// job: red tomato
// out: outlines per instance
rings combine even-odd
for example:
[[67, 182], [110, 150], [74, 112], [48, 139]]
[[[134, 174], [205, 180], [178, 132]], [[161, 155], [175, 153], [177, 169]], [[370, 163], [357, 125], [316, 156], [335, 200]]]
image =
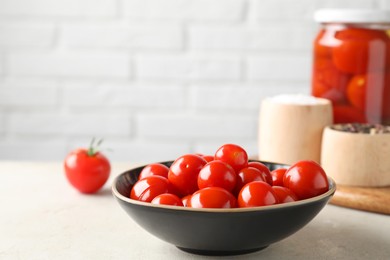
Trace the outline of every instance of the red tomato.
[[[314, 41], [314, 57], [322, 57], [327, 58], [331, 56], [332, 52], [331, 47], [327, 45], [321, 44], [321, 39], [326, 38], [331, 38], [331, 40], [334, 36], [334, 32], [332, 32], [328, 30], [321, 29], [317, 35]], [[326, 37], [331, 33], [330, 37]], [[326, 39], [325, 42], [327, 42]]]
[[239, 207], [253, 207], [270, 205], [277, 204], [278, 200], [277, 196], [270, 185], [268, 183], [261, 181], [255, 181], [247, 184], [242, 188], [238, 196], [238, 203]]
[[278, 168], [280, 169], [276, 169], [272, 171], [271, 170], [271, 174], [273, 181], [273, 186], [283, 186], [283, 178], [285, 173], [287, 169], [283, 168]]
[[252, 167], [248, 167], [241, 169], [238, 173], [237, 183], [233, 193], [238, 195], [242, 188], [242, 187], [248, 183], [255, 181], [261, 181], [266, 182], [266, 180], [264, 176], [260, 171], [259, 169]]
[[168, 176], [169, 168], [165, 165], [158, 163], [154, 163], [148, 165], [143, 168], [138, 178], [139, 180], [152, 175], [158, 175], [163, 177], [168, 178]]
[[367, 83], [365, 75], [355, 75], [351, 80], [348, 85], [347, 90], [347, 96], [350, 103], [357, 108], [361, 110], [365, 110], [366, 100], [366, 87]]
[[192, 195], [190, 194], [191, 195], [187, 195], [182, 198], [182, 204], [186, 207], [190, 207], [189, 203], [190, 201], [190, 199]]
[[74, 151], [67, 155], [64, 162], [64, 168], [66, 176], [70, 183], [78, 190], [83, 193], [87, 193], [88, 194], [97, 192], [106, 182], [109, 177], [111, 168], [109, 161], [103, 154], [95, 150], [96, 149], [92, 146], [88, 149], [78, 149]]
[[339, 45], [339, 40], [335, 39], [335, 35], [339, 32], [339, 29], [335, 27], [329, 27], [325, 30], [326, 29], [321, 29], [314, 41], [314, 57], [329, 58], [331, 58], [332, 54], [332, 48], [335, 46]]
[[189, 206], [193, 208], [232, 208], [236, 207], [236, 198], [228, 191], [222, 188], [218, 187], [209, 187], [197, 191], [192, 195], [189, 201]]
[[359, 109], [364, 111], [368, 122], [373, 122], [380, 123], [386, 117], [385, 108], [390, 105], [386, 101], [389, 99], [387, 91], [389, 82], [389, 73], [376, 73], [370, 73], [362, 75], [357, 75], [353, 77], [349, 84], [347, 91], [348, 98], [351, 104], [355, 107]]
[[232, 167], [228, 164], [224, 162], [218, 160], [214, 160], [206, 164], [200, 171], [198, 177], [198, 188], [201, 189], [209, 187], [220, 187], [225, 189], [229, 191], [233, 190], [236, 184], [237, 180], [237, 176], [235, 172]]
[[179, 193], [179, 195], [183, 196], [194, 193], [198, 188], [197, 179], [198, 181], [198, 175], [203, 166], [207, 164], [206, 160], [199, 156], [194, 154], [188, 154], [180, 157], [173, 162], [168, 173], [168, 179], [171, 184], [175, 190]]
[[152, 175], [152, 176], [145, 177], [145, 178], [136, 182], [133, 187], [130, 194], [130, 198], [136, 200], [147, 202], [151, 202], [155, 197], [161, 194], [168, 193], [170, 192], [170, 188], [169, 181], [165, 178], [161, 176], [156, 175]]
[[202, 158], [203, 158], [208, 162], [210, 162], [214, 160], [214, 156], [210, 155], [203, 155]]
[[[386, 77], [385, 85], [383, 90], [382, 101], [382, 106], [383, 124], [390, 125], [390, 72], [389, 70], [386, 74], [385, 79]], [[390, 52], [389, 50], [389, 54], [390, 56]], [[389, 67], [390, 69], [390, 65], [389, 63]], [[389, 48], [390, 50], [390, 45]]]
[[331, 59], [327, 58], [318, 58], [320, 59], [315, 59], [313, 67], [313, 75], [312, 82], [313, 86], [312, 89], [312, 93], [314, 96], [326, 98], [330, 99], [333, 103], [337, 103], [337, 104], [345, 102], [345, 91], [347, 87], [350, 77], [350, 75], [340, 71], [336, 68]]
[[214, 155], [215, 160], [220, 160], [227, 163], [231, 166], [232, 166], [236, 173], [240, 171], [243, 168], [247, 167], [248, 161], [248, 156], [245, 150], [241, 147], [237, 145], [233, 144], [226, 144], [222, 146], [216, 151], [215, 156]]
[[328, 191], [329, 187], [328, 180], [325, 172], [320, 165], [313, 161], [307, 161], [303, 160], [305, 161], [300, 161], [292, 165], [285, 173], [283, 181], [284, 187], [289, 188], [300, 199], [305, 199], [313, 197], [324, 193]]
[[[385, 31], [379, 30], [356, 28], [347, 28], [347, 29], [340, 31], [336, 34], [336, 39], [342, 40], [339, 44], [333, 48], [333, 62], [338, 69], [347, 73], [360, 74], [369, 71], [377, 71], [383, 69], [386, 63], [384, 52], [386, 48], [388, 38]], [[376, 57], [370, 59], [370, 55], [374, 55], [374, 50], [377, 54]]]
[[333, 108], [333, 117], [334, 123], [352, 123], [350, 122], [359, 123], [366, 123], [366, 119], [364, 113], [358, 109], [351, 106], [345, 105], [334, 105]]
[[269, 169], [265, 164], [258, 162], [248, 162], [248, 167], [253, 167], [259, 170], [262, 174], [266, 182], [272, 186], [273, 184], [273, 182], [271, 174]]
[[153, 204], [168, 205], [179, 206], [183, 206], [183, 202], [182, 201], [179, 197], [173, 194], [169, 193], [165, 193], [157, 196], [150, 202]]
[[297, 201], [298, 199], [298, 197], [289, 189], [285, 187], [279, 186], [273, 186], [272, 188], [277, 196], [279, 201], [279, 203], [283, 203]]

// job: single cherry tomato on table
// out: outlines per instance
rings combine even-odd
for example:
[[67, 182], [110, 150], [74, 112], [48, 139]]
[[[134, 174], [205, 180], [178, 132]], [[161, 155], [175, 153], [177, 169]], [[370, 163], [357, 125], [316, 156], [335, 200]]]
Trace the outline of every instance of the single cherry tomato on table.
[[98, 146], [101, 144], [102, 140], [98, 141], [96, 147], [94, 145], [94, 141], [93, 139], [89, 148], [90, 149], [85, 149], [81, 148], [73, 151], [66, 156], [64, 163], [64, 168], [66, 176], [71, 185], [82, 193], [90, 194], [98, 191], [105, 184], [109, 177], [111, 168], [110, 163], [107, 157], [97, 150]]
[[248, 156], [245, 150], [241, 147], [237, 145], [233, 144], [226, 144], [222, 146], [216, 151], [216, 152], [214, 156], [215, 160], [220, 160], [228, 164], [234, 169], [236, 173], [240, 171], [243, 168], [247, 167], [248, 161]]
[[279, 203], [284, 203], [291, 202], [299, 200], [297, 196], [289, 189], [285, 187], [279, 186], [273, 186], [272, 188], [277, 196], [279, 201]]
[[165, 193], [157, 196], [150, 202], [153, 204], [166, 205], [179, 206], [183, 206], [183, 203], [181, 199], [176, 195], [169, 193]]
[[229, 191], [232, 191], [236, 185], [237, 179], [237, 175], [232, 167], [228, 164], [222, 161], [218, 160], [214, 160], [206, 164], [200, 171], [198, 177], [198, 188], [201, 189], [209, 187], [220, 187], [225, 189]]
[[271, 170], [271, 174], [273, 181], [273, 186], [283, 186], [283, 178], [285, 173], [287, 169], [283, 168], [279, 168], [272, 171]]
[[238, 196], [238, 203], [239, 207], [252, 207], [272, 205], [279, 203], [278, 198], [276, 194], [272, 188], [268, 183], [261, 181], [255, 181], [247, 184], [242, 188]]
[[191, 194], [198, 190], [198, 175], [200, 171], [207, 162], [201, 156], [193, 154], [188, 154], [180, 157], [175, 160], [172, 164], [168, 173], [168, 179], [171, 184], [176, 191], [180, 194], [177, 195], [183, 196]]
[[304, 160], [298, 162], [294, 164], [288, 169], [284, 175], [283, 186], [290, 189], [299, 199], [305, 199], [313, 197], [324, 193], [329, 190], [329, 185], [327, 177], [325, 172], [321, 166], [315, 162], [311, 161]]
[[146, 178], [137, 181], [134, 185], [131, 191], [130, 196], [131, 199], [147, 202], [151, 202], [155, 197], [161, 194], [168, 193], [171, 191], [170, 186], [168, 179], [165, 178], [161, 176], [155, 175], [151, 175], [153, 176], [144, 177]]
[[165, 165], [158, 163], [153, 163], [144, 167], [141, 172], [138, 178], [139, 180], [149, 176], [156, 175], [162, 176], [163, 177], [168, 178], [168, 176], [169, 168]]
[[222, 188], [218, 187], [209, 187], [196, 191], [191, 197], [187, 205], [193, 208], [232, 208], [236, 207], [237, 202], [235, 197], [228, 191]]

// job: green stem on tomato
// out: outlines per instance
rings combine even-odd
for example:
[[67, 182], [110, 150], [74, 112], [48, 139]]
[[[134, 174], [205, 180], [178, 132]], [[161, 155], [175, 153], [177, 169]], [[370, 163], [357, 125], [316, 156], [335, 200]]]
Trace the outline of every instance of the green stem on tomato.
[[95, 137], [93, 137], [91, 141], [90, 145], [87, 151], [88, 156], [95, 156], [95, 154], [99, 151], [98, 148], [101, 144], [103, 141], [103, 139], [99, 139], [96, 144], [97, 145], [93, 145], [95, 144]]

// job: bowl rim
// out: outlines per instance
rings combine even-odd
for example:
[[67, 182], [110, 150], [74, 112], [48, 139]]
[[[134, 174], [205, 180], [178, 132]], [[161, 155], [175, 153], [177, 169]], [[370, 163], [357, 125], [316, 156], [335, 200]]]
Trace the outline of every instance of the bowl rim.
[[116, 187], [117, 182], [123, 175], [128, 174], [129, 171], [136, 169], [140, 167], [144, 167], [145, 165], [130, 169], [118, 175], [114, 180], [112, 184], [112, 194], [117, 198], [125, 202], [135, 205], [143, 206], [147, 207], [164, 209], [169, 210], [177, 210], [191, 212], [209, 212], [216, 213], [229, 212], [233, 213], [244, 212], [253, 212], [284, 208], [297, 206], [319, 201], [327, 197], [331, 197], [335, 193], [337, 186], [335, 181], [329, 176], [327, 176], [328, 181], [329, 185], [329, 190], [326, 192], [317, 196], [311, 198], [285, 203], [263, 206], [254, 207], [236, 208], [193, 208], [181, 206], [173, 206], [169, 205], [153, 204], [149, 202], [145, 202], [131, 199], [120, 194]]

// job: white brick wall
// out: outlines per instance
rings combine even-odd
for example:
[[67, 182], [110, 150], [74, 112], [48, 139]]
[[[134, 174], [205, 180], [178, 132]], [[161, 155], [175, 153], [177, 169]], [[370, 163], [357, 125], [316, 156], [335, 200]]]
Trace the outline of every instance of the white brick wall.
[[6, 131], [16, 135], [20, 135], [24, 136], [29, 135], [33, 135], [41, 137], [50, 136], [65, 136], [69, 135], [86, 136], [105, 136], [126, 137], [130, 135], [130, 129], [131, 123], [130, 116], [123, 114], [112, 114], [84, 113], [64, 114], [49, 112], [40, 112], [36, 113], [30, 112], [15, 112], [8, 115], [6, 119], [7, 120]]
[[246, 1], [244, 0], [180, 0], [124, 0], [123, 3], [124, 14], [127, 18], [144, 20], [176, 20], [183, 21], [212, 22], [224, 22], [239, 21], [244, 19], [244, 13]]
[[253, 80], [278, 80], [305, 81], [309, 79], [311, 64], [310, 53], [300, 54], [293, 54], [285, 53], [281, 54], [277, 53], [278, 54], [265, 54], [253, 56], [247, 58], [247, 75], [248, 79]]
[[145, 23], [133, 23], [111, 22], [95, 22], [91, 23], [83, 24], [78, 23], [66, 24], [62, 29], [64, 43], [71, 48], [82, 48], [86, 49], [95, 48], [123, 49], [140, 50], [149, 50], [153, 51], [162, 50], [175, 50], [182, 49], [183, 43], [183, 35], [181, 26], [177, 24]]
[[11, 78], [13, 79], [6, 79], [0, 82], [0, 107], [8, 107], [11, 109], [18, 109], [41, 108], [55, 108], [58, 104], [59, 97], [58, 84], [54, 81], [47, 80], [25, 79]]
[[[189, 29], [189, 44], [191, 49], [207, 51], [224, 51], [228, 52], [237, 51], [243, 52], [264, 51], [281, 51], [285, 50], [289, 51], [310, 50], [313, 34], [308, 28], [298, 24], [293, 25], [289, 24], [283, 25], [268, 24], [264, 27], [258, 24], [245, 25], [244, 23], [239, 25], [217, 25], [213, 26], [207, 25], [201, 25], [191, 26]], [[287, 40], [288, 38], [289, 44], [280, 39], [282, 34]]]
[[7, 17], [14, 18], [11, 16], [16, 16], [24, 18], [29, 18], [29, 17], [41, 19], [44, 18], [50, 18], [55, 19], [59, 17], [74, 18], [97, 17], [116, 17], [118, 8], [117, 1], [109, 0], [0, 0], [0, 15]]
[[52, 47], [54, 43], [55, 33], [55, 26], [53, 23], [41, 22], [4, 22], [4, 21], [0, 23], [0, 46], [6, 48], [24, 48], [48, 48]]
[[199, 54], [193, 55], [182, 54], [176, 55], [177, 54], [154, 55], [148, 54], [135, 57], [135, 77], [144, 80], [185, 80], [189, 81], [210, 80], [231, 80], [235, 81], [240, 79], [242, 75], [241, 58], [235, 55], [233, 56], [218, 55], [216, 56]]
[[24, 51], [10, 52], [6, 61], [7, 71], [10, 76], [20, 77], [27, 76], [69, 78], [82, 78], [86, 77], [93, 78], [130, 78], [130, 59], [128, 54], [116, 52], [91, 52], [87, 50], [86, 52], [76, 51], [61, 51], [55, 52], [49, 51]]
[[0, 54], [0, 76], [3, 76], [3, 70], [4, 58], [4, 54], [3, 56], [1, 52]]
[[0, 0], [0, 159], [61, 160], [71, 149], [87, 145], [93, 136], [105, 138], [104, 147], [113, 149], [105, 152], [113, 160], [148, 162], [173, 159], [183, 153], [194, 152], [212, 153], [221, 145], [228, 142], [240, 144], [252, 154], [257, 154], [257, 118], [261, 98], [282, 93], [310, 93], [311, 45], [318, 26], [312, 20], [314, 9], [327, 7], [390, 8], [389, 1], [385, 0], [179, 0]]

